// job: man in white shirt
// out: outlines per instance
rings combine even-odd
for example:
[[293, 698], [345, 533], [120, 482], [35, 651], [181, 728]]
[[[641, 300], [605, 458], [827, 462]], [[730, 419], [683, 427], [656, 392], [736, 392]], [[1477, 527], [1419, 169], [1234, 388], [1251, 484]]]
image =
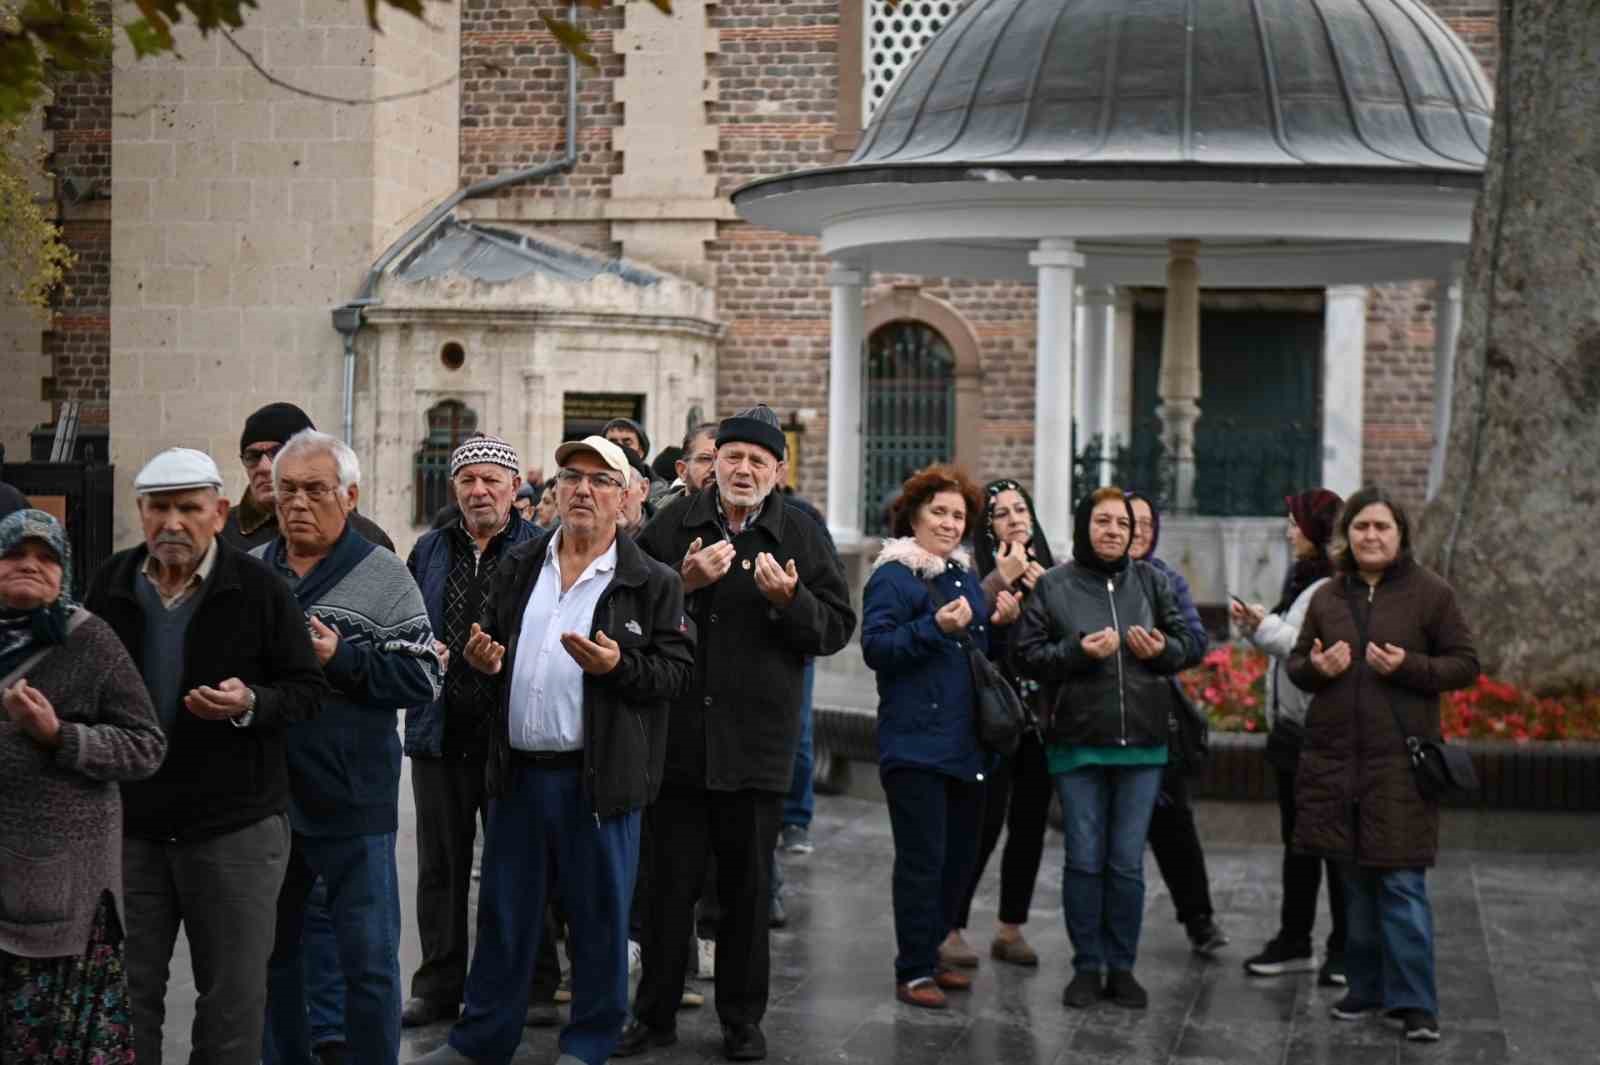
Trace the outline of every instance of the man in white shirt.
[[557, 448], [559, 529], [512, 548], [501, 564], [482, 627], [475, 625], [462, 653], [473, 668], [500, 678], [501, 699], [487, 769], [491, 805], [484, 853], [476, 947], [467, 980], [463, 1012], [445, 1044], [418, 1061], [420, 1065], [507, 1065], [519, 1044], [548, 890], [554, 884], [572, 930], [573, 996], [570, 1021], [561, 1033], [559, 1065], [603, 1065], [614, 1048], [628, 1011], [628, 914], [638, 861], [640, 811], [659, 790], [665, 753], [667, 707], [691, 680], [693, 649], [678, 572], [650, 559], [616, 528], [628, 477], [628, 461], [618, 446], [598, 436]]

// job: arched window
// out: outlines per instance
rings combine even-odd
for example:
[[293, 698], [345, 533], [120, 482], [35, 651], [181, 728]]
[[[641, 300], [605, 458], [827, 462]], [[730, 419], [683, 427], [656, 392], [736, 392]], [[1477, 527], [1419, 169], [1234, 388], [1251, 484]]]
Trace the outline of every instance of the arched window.
[[865, 423], [864, 482], [865, 489], [864, 524], [868, 533], [887, 534], [886, 508], [909, 473], [931, 463], [952, 460], [955, 449], [955, 356], [945, 337], [926, 323], [901, 319], [884, 325], [871, 334], [868, 342]]
[[960, 8], [960, 0], [899, 0], [898, 4], [879, 0], [869, 0], [867, 11], [866, 55], [862, 117], [864, 123], [870, 120], [878, 105], [882, 103], [895, 80], [927, 43]]
[[449, 461], [454, 449], [477, 432], [478, 414], [459, 400], [444, 400], [427, 410], [428, 432], [414, 456], [414, 525], [428, 525], [437, 513], [451, 501], [449, 477]]

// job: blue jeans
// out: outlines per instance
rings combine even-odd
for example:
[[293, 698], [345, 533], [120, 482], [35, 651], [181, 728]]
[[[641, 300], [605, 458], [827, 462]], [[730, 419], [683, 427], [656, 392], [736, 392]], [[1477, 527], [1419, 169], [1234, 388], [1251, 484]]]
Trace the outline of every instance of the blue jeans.
[[514, 763], [503, 795], [490, 801], [480, 887], [476, 942], [466, 981], [463, 1014], [449, 1034], [449, 1045], [481, 1065], [507, 1065], [519, 1046], [551, 884], [559, 892], [573, 950], [571, 1020], [560, 1033], [560, 1050], [592, 1065], [603, 1065], [614, 1049], [628, 1014], [628, 921], [638, 861], [640, 811], [600, 819], [594, 815], [577, 768], [542, 768]]
[[1086, 766], [1055, 777], [1064, 815], [1065, 863], [1063, 881], [1063, 908], [1068, 933], [1074, 948], [1073, 969], [1078, 972], [1131, 971], [1135, 964], [1144, 908], [1143, 858], [1150, 821], [1161, 785], [1163, 766]]
[[975, 873], [983, 807], [983, 785], [928, 770], [900, 767], [883, 771], [881, 778], [888, 803], [895, 849], [892, 879], [892, 894], [897, 947], [895, 970], [897, 983], [933, 976], [938, 966], [938, 946], [955, 925], [967, 888]]
[[308, 1015], [305, 947], [307, 904], [317, 878], [324, 880], [345, 994], [345, 1035], [353, 1065], [395, 1065], [398, 1059], [401, 988], [398, 953], [400, 914], [395, 853], [396, 833], [324, 838], [293, 833], [288, 871], [279, 897], [275, 943], [267, 974], [268, 1001], [263, 1061], [285, 1065], [311, 1065], [314, 1061]]
[[344, 979], [340, 967], [337, 938], [332, 914], [328, 906], [326, 884], [320, 877], [313, 886], [306, 909], [304, 949], [306, 992], [310, 1036], [313, 1049], [327, 1044], [344, 1042]]
[[1434, 937], [1431, 907], [1426, 890], [1425, 872], [1422, 868], [1379, 870], [1343, 865], [1346, 908], [1345, 966], [1350, 998], [1358, 1002], [1392, 1009], [1421, 1009], [1437, 1015], [1438, 1003], [1435, 978]]
[[801, 707], [801, 731], [795, 759], [791, 787], [784, 803], [781, 825], [808, 828], [813, 819], [814, 805], [813, 774], [814, 763], [813, 742], [813, 717], [812, 706], [815, 676], [815, 659], [808, 659], [804, 668]]

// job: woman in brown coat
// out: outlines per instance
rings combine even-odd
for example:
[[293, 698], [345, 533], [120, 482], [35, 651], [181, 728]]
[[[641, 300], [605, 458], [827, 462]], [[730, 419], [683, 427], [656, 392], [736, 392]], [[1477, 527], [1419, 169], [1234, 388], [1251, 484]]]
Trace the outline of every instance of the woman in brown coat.
[[1340, 518], [1339, 574], [1316, 592], [1286, 669], [1292, 682], [1312, 694], [1296, 789], [1295, 850], [1343, 862], [1346, 874], [1348, 994], [1331, 1009], [1335, 1018], [1353, 1020], [1379, 1010], [1402, 1025], [1408, 1040], [1439, 1039], [1431, 906], [1426, 893], [1425, 870], [1434, 863], [1438, 842], [1438, 806], [1418, 793], [1408, 758], [1405, 737], [1439, 738], [1439, 694], [1470, 685], [1478, 676], [1478, 661], [1468, 626], [1449, 585], [1411, 558], [1409, 524], [1401, 507], [1377, 489], [1367, 488], [1350, 497]]

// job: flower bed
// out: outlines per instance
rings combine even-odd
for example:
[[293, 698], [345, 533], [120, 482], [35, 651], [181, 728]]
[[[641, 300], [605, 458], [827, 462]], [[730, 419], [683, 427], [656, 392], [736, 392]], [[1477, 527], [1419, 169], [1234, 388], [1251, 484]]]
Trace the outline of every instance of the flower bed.
[[[1473, 687], [1444, 695], [1441, 700], [1441, 731], [1446, 739], [1500, 740], [1515, 743], [1570, 740], [1600, 741], [1600, 692], [1559, 698], [1538, 697], [1484, 675]], [[1180, 679], [1192, 700], [1206, 711], [1215, 732], [1264, 733], [1267, 729], [1265, 710], [1265, 677], [1270, 660], [1251, 645], [1236, 643], [1213, 648], [1199, 666], [1185, 672]]]

